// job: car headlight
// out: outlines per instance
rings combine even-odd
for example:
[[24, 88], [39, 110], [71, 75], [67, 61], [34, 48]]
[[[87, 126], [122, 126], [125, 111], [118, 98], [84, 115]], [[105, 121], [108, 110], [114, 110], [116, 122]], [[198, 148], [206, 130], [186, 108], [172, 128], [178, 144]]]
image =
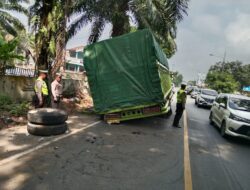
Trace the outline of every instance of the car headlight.
[[200, 99], [199, 100], [203, 102], [205, 101], [204, 98], [200, 97]]
[[250, 120], [240, 117], [231, 113], [230, 114], [229, 118], [233, 120], [240, 121], [241, 122], [250, 123]]

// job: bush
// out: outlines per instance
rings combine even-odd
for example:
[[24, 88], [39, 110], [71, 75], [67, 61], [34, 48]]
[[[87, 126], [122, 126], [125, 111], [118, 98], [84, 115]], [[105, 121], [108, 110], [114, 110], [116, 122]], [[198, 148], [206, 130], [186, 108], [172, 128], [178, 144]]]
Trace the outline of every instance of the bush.
[[24, 103], [18, 104], [14, 104], [11, 109], [10, 111], [10, 115], [11, 114], [15, 116], [22, 116], [26, 115], [29, 109], [29, 103], [25, 102]]
[[22, 116], [26, 115], [29, 109], [29, 103], [25, 102], [18, 104], [13, 102], [11, 98], [8, 96], [4, 94], [0, 94], [0, 111], [9, 112], [9, 114], [16, 116]]
[[13, 103], [13, 102], [10, 97], [4, 94], [0, 94], [0, 109], [4, 108], [4, 107]]

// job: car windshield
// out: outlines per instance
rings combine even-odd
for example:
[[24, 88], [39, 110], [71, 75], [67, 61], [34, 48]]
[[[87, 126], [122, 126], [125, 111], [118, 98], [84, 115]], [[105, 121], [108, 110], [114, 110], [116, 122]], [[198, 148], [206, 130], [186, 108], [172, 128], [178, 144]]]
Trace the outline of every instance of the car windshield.
[[215, 91], [213, 90], [202, 90], [202, 92], [201, 93], [205, 95], [216, 96], [219, 94]]
[[198, 92], [199, 90], [199, 88], [195, 87], [194, 89], [193, 87], [193, 92]]
[[229, 105], [229, 107], [236, 110], [240, 110], [250, 112], [250, 100], [248, 99], [232, 98], [230, 98]]

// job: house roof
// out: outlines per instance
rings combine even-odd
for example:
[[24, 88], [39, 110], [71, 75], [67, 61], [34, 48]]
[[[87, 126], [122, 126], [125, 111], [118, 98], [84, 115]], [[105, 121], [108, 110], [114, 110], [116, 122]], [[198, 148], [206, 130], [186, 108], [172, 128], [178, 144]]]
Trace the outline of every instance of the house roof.
[[84, 47], [85, 46], [79, 46], [75, 47], [72, 48], [66, 50], [68, 51], [83, 51]]

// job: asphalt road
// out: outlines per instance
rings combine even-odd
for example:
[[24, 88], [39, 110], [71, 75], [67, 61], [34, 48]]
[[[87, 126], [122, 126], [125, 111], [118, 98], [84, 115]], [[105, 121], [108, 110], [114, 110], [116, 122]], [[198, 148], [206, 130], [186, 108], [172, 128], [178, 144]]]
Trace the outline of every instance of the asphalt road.
[[246, 140], [231, 138], [225, 139], [221, 137], [218, 129], [210, 125], [208, 118], [210, 111], [209, 109], [196, 107], [193, 99], [189, 99], [187, 107], [189, 134], [190, 156], [192, 173], [193, 189], [196, 190], [250, 190], [250, 142]]
[[[210, 125], [208, 120], [209, 110], [195, 107], [192, 99], [189, 99], [187, 105], [187, 124], [189, 135], [189, 144], [191, 171], [187, 172], [184, 162], [185, 149], [184, 142], [184, 133], [183, 128], [180, 129], [171, 127], [173, 116], [167, 119], [158, 117], [151, 118], [126, 122], [119, 125], [108, 125], [102, 122], [52, 143], [53, 138], [44, 139], [51, 143], [37, 149], [35, 144], [33, 151], [19, 158], [2, 165], [0, 159], [0, 189], [3, 190], [58, 190], [83, 190], [185, 190], [191, 190], [184, 186], [186, 174], [192, 176], [193, 190], [204, 190], [208, 189], [215, 190], [242, 190], [240, 189], [248, 190], [250, 186], [250, 142], [236, 139], [223, 139], [216, 128]], [[97, 118], [92, 118], [90, 123], [96, 122]], [[82, 124], [75, 122], [76, 126]], [[28, 138], [24, 134], [22, 138]], [[18, 153], [20, 155], [21, 148]]]

